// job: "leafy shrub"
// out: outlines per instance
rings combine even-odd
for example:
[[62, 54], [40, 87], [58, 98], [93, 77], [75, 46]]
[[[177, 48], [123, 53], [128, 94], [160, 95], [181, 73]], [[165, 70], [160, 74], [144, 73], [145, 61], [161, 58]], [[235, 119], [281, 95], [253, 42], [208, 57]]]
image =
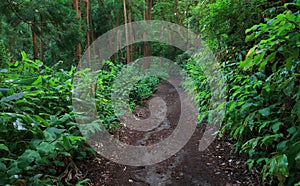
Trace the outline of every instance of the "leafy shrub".
[[[247, 153], [249, 157], [248, 163], [250, 169], [255, 164], [262, 166], [262, 180], [270, 184], [289, 185], [300, 185], [300, 152], [300, 130], [299, 126], [300, 112], [300, 91], [299, 73], [300, 69], [299, 52], [299, 24], [299, 0], [278, 7], [279, 1], [274, 3], [274, 7], [269, 8], [269, 2], [264, 1], [261, 5], [253, 1], [247, 2], [219, 1], [208, 3], [194, 10], [194, 15], [203, 15], [199, 24], [206, 38], [206, 42], [212, 49], [224, 49], [215, 55], [223, 68], [224, 75], [227, 80], [227, 107], [225, 120], [221, 132], [236, 140], [234, 148], [242, 153]], [[194, 97], [199, 106], [199, 119], [209, 119], [210, 101], [213, 92], [208, 87], [208, 80], [203, 71], [203, 66], [191, 57], [187, 62], [179, 62], [188, 72], [190, 79], [184, 83], [188, 91], [197, 91]], [[250, 10], [255, 7], [255, 11], [249, 16], [266, 17], [265, 22], [253, 26], [249, 24], [253, 20], [244, 24], [244, 17], [249, 15], [244, 10]], [[236, 6], [242, 3], [251, 3], [251, 7]], [[247, 43], [243, 42], [245, 29], [247, 35], [246, 39]], [[239, 11], [242, 16], [235, 16]], [[253, 27], [246, 30], [246, 26]], [[236, 21], [237, 17], [242, 21]], [[240, 29], [232, 29], [236, 27]]]
[[0, 39], [0, 68], [3, 68], [5, 65], [5, 63], [8, 59], [7, 51], [5, 45], [4, 46], [4, 41]]
[[[56, 69], [59, 63], [50, 68], [46, 66], [38, 60], [34, 61], [28, 59], [25, 53], [22, 54], [23, 61], [12, 63], [8, 63], [8, 68], [0, 70], [0, 80], [1, 84], [0, 93], [0, 107], [1, 111], [0, 116], [0, 175], [1, 179], [0, 184], [26, 185], [31, 184], [35, 185], [56, 184], [70, 181], [64, 170], [71, 166], [76, 172], [77, 168], [72, 159], [82, 160], [86, 155], [87, 151], [95, 152], [84, 145], [85, 139], [81, 134], [77, 123], [75, 123], [75, 115], [72, 106], [71, 100], [72, 78], [75, 68], [73, 67], [68, 71], [61, 70]], [[113, 131], [119, 126], [118, 121], [111, 104], [111, 90], [114, 82], [123, 65], [116, 65], [108, 61], [99, 74], [98, 83], [98, 88], [96, 94], [96, 102], [100, 119], [104, 123], [105, 127]], [[141, 79], [141, 85], [138, 81], [131, 94], [130, 100], [133, 106], [149, 96], [150, 96], [157, 86], [159, 81], [154, 78], [146, 77]]]
[[[300, 65], [299, 56], [300, 48], [299, 41], [300, 37], [299, 28], [300, 23], [299, 14], [299, 1], [285, 5], [286, 11], [271, 19], [267, 19], [265, 23], [261, 23], [245, 31], [249, 34], [246, 39], [247, 41], [258, 40], [258, 43], [251, 48], [247, 54], [245, 60], [240, 63], [239, 69], [230, 80], [230, 83], [234, 85], [230, 90], [230, 94], [227, 113], [227, 122], [224, 128], [227, 131], [237, 140], [237, 147], [240, 147], [242, 152], [248, 153], [249, 157], [248, 161], [250, 169], [255, 162], [263, 167], [262, 172], [263, 180], [272, 183], [277, 179], [280, 185], [291, 185], [300, 181], [300, 163], [299, 159], [300, 155], [300, 128], [299, 124], [300, 114], [300, 86], [299, 77]], [[298, 10], [293, 12], [293, 9]]]
[[[130, 106], [125, 109], [133, 110], [136, 106], [151, 95], [156, 90], [160, 80], [159, 78], [148, 75], [141, 76], [140, 71], [134, 67], [130, 67], [124, 68], [125, 66], [121, 64], [114, 64], [108, 60], [100, 72], [98, 78], [98, 88], [96, 93], [97, 97], [96, 99], [98, 107], [98, 113], [100, 114], [100, 118], [105, 127], [110, 129], [113, 131], [119, 127], [118, 116], [122, 116], [122, 113], [115, 113], [113, 109], [121, 110], [125, 108], [123, 107]], [[112, 100], [111, 96], [113, 91], [117, 95], [117, 104], [114, 109], [112, 104]], [[123, 100], [124, 96], [128, 98], [128, 100]], [[128, 101], [128, 103], [125, 102]], [[119, 108], [122, 107], [122, 109]]]
[[191, 58], [190, 58], [185, 65], [185, 66], [184, 70], [188, 73], [190, 78], [186, 79], [183, 83], [183, 85], [187, 91], [191, 94], [193, 93], [191, 92], [196, 92], [196, 94], [193, 99], [194, 99], [198, 107], [199, 114], [198, 118], [199, 118], [198, 124], [202, 123], [205, 118], [206, 120], [208, 116], [207, 113], [211, 108], [209, 107], [211, 96], [210, 88], [208, 82], [207, 83], [207, 78], [203, 71], [203, 70], [200, 65], [196, 62], [198, 61]]
[[198, 6], [193, 7], [191, 11], [192, 19], [191, 23], [196, 25], [193, 26], [196, 31], [203, 37], [210, 48], [215, 52], [222, 50], [224, 50], [229, 47], [236, 46], [245, 47], [244, 39], [245, 35], [244, 30], [250, 27], [254, 24], [258, 23], [262, 20], [262, 16], [263, 6], [268, 2], [265, 0], [250, 0], [246, 1], [234, 0], [217, 0], [215, 1], [203, 1], [198, 3]]
[[23, 61], [12, 63], [8, 63], [8, 68], [0, 70], [0, 76], [1, 87], [0, 92], [0, 107], [1, 111], [0, 116], [0, 149], [1, 153], [0, 162], [0, 175], [1, 179], [0, 184], [27, 185], [31, 184], [38, 185], [52, 184], [63, 180], [62, 173], [67, 166], [72, 163], [74, 158], [79, 159], [84, 158], [86, 154], [84, 145], [85, 139], [81, 136], [74, 120], [74, 116], [71, 105], [71, 85], [72, 75], [74, 68], [70, 71], [57, 71], [54, 66], [51, 68], [44, 66], [42, 62], [27, 59], [26, 54], [22, 53]]

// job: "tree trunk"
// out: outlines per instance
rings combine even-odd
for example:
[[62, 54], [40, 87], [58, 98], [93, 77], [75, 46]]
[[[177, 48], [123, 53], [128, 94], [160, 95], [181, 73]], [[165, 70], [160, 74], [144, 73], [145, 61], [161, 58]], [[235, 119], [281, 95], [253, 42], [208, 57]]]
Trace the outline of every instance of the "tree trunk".
[[85, 4], [86, 10], [85, 9], [86, 17], [86, 42], [87, 54], [86, 52], [87, 58], [86, 56], [87, 63], [87, 67], [91, 67], [90, 60], [90, 47], [89, 49], [90, 43], [90, 35], [89, 28], [90, 24], [89, 19], [89, 0], [85, 0]]
[[34, 30], [33, 25], [31, 27], [32, 35], [33, 49], [33, 56], [34, 60], [37, 60], [38, 58], [38, 52], [37, 41], [36, 34]]
[[[92, 22], [92, 17], [91, 13], [89, 17], [90, 21], [90, 32], [91, 40], [93, 51], [93, 55], [95, 56], [96, 55], [96, 51], [94, 43], [95, 39], [95, 35], [93, 21]], [[91, 10], [90, 12], [92, 12]]]
[[[146, 6], [144, 12], [144, 19], [145, 21], [150, 20], [151, 20], [151, 11], [153, 3], [153, 1], [151, 0], [145, 0], [145, 4]], [[151, 56], [151, 49], [150, 44], [149, 42], [145, 42], [144, 45], [144, 57], [148, 57]], [[149, 69], [150, 67], [150, 62], [149, 57], [148, 59], [144, 59], [144, 67], [145, 69]], [[144, 38], [145, 40], [146, 38], [146, 34], [145, 32], [143, 36]]]
[[[76, 12], [76, 21], [79, 21], [81, 16], [81, 12], [79, 8], [79, 0], [73, 0], [73, 7]], [[81, 49], [81, 45], [79, 42], [76, 47], [76, 49], [75, 56], [78, 61], [80, 61]], [[80, 31], [81, 29], [81, 25], [79, 29]]]
[[120, 26], [120, 13], [118, 10], [116, 17], [116, 32], [117, 30], [116, 44], [117, 50], [118, 50], [116, 54], [115, 61], [122, 61], [122, 60], [119, 55], [120, 53], [119, 49], [120, 50], [122, 46], [121, 33], [118, 27]]
[[[132, 16], [131, 17], [132, 13], [132, 8], [133, 6], [132, 1], [128, 0], [130, 1], [129, 4], [130, 5], [128, 15], [129, 31], [130, 35], [129, 33], [130, 43], [134, 43], [133, 42], [134, 38], [133, 29], [131, 24]], [[131, 44], [130, 46], [129, 44], [129, 48], [130, 64], [132, 61], [132, 57], [134, 49], [134, 46]]]
[[44, 59], [44, 55], [43, 42], [43, 37], [41, 36], [39, 37], [40, 41], [40, 61], [42, 61], [43, 63]]
[[125, 27], [125, 31], [126, 45], [126, 54], [127, 64], [130, 64], [131, 61], [130, 56], [130, 49], [128, 45], [129, 45], [128, 31], [127, 18], [127, 13], [126, 4], [126, 0], [123, 0], [124, 12]]

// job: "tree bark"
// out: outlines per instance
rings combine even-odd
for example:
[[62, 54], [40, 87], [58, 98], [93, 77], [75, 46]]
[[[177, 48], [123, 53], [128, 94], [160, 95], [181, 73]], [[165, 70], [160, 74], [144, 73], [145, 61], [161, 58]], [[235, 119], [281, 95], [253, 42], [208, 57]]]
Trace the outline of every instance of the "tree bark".
[[87, 53], [86, 51], [87, 58], [86, 56], [87, 63], [87, 67], [91, 67], [90, 60], [90, 47], [89, 49], [90, 43], [90, 33], [89, 29], [90, 25], [89, 16], [89, 0], [85, 0], [85, 5], [86, 11], [85, 9], [86, 17], [86, 43]]
[[[38, 58], [38, 50], [37, 43], [36, 34], [34, 30], [35, 21], [36, 21], [34, 16], [33, 21], [31, 27], [32, 36], [33, 50], [33, 56], [34, 60], [37, 60]], [[33, 0], [29, 0], [31, 1]]]
[[118, 61], [122, 61], [122, 58], [121, 60], [119, 53], [120, 55], [120, 50], [122, 46], [121, 33], [118, 27], [120, 26], [120, 11], [118, 11], [116, 17], [116, 32], [117, 30], [116, 44], [117, 50], [118, 50], [115, 56], [115, 60]]
[[[132, 1], [129, 0], [129, 6], [130, 4], [128, 15], [129, 31], [130, 35], [129, 33], [130, 43], [134, 43], [133, 42], [134, 38], [133, 29], [131, 24], [132, 16], [131, 17], [132, 13], [132, 5], [133, 7]], [[129, 52], [130, 62], [132, 62], [132, 57], [134, 49], [134, 47], [132, 44], [130, 45], [129, 46]]]
[[44, 45], [43, 41], [43, 37], [41, 36], [39, 37], [40, 43], [40, 61], [42, 61], [43, 63], [44, 59], [44, 50], [43, 45]]
[[[144, 21], [151, 20], [151, 11], [153, 3], [153, 1], [151, 0], [145, 0], [145, 4], [146, 6], [144, 12]], [[151, 47], [149, 42], [145, 42], [144, 45], [144, 58], [147, 57], [151, 56]], [[145, 59], [144, 60], [144, 67], [145, 69], [149, 69], [150, 67], [150, 62], [149, 58]], [[146, 33], [143, 34], [144, 40], [146, 39]]]
[[33, 56], [34, 60], [37, 60], [38, 58], [38, 51], [37, 42], [37, 38], [35, 37], [37, 37], [33, 27], [33, 24], [31, 27], [32, 35], [33, 49]]
[[[90, 13], [89, 17], [90, 21], [90, 34], [92, 46], [93, 51], [93, 55], [96, 56], [96, 51], [94, 43], [95, 39], [94, 25], [93, 24], [92, 16]], [[91, 10], [90, 12], [92, 12]]]
[[[81, 17], [81, 12], [79, 8], [79, 0], [73, 0], [73, 8], [76, 12], [76, 21], [79, 21]], [[79, 42], [76, 47], [76, 49], [75, 56], [78, 61], [80, 61], [81, 49], [81, 45]], [[79, 28], [79, 32], [81, 29], [81, 25]]]
[[126, 54], [127, 64], [130, 64], [131, 60], [130, 55], [129, 40], [128, 35], [128, 28], [127, 21], [128, 23], [127, 16], [126, 1], [127, 0], [123, 0], [124, 13], [125, 27], [125, 31], [126, 47]]

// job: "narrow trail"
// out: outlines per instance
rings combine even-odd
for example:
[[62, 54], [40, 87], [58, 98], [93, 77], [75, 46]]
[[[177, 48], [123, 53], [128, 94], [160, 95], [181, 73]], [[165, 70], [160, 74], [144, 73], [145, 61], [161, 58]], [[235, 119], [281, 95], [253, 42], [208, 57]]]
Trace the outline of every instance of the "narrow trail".
[[[154, 165], [137, 167], [120, 165], [110, 161], [100, 156], [94, 157], [79, 165], [81, 170], [91, 181], [85, 185], [110, 185], [117, 186], [121, 185], [144, 186], [162, 186], [166, 185], [179, 186], [191, 185], [200, 186], [214, 186], [223, 185], [227, 186], [234, 185], [261, 185], [259, 171], [255, 169], [250, 172], [245, 164], [246, 158], [230, 152], [232, 144], [228, 142], [225, 138], [217, 139], [203, 152], [198, 151], [199, 142], [205, 130], [205, 124], [197, 127], [192, 137], [186, 145], [176, 154], [164, 161]], [[137, 132], [124, 127], [119, 130], [115, 136], [123, 142], [134, 145], [150, 145], [159, 142], [169, 136], [176, 127], [180, 114], [180, 103], [179, 96], [174, 87], [166, 82], [162, 82], [155, 93], [151, 97], [161, 97], [165, 102], [167, 106], [167, 117], [157, 128], [149, 132]], [[148, 108], [148, 99], [133, 112], [141, 119], [148, 117], [150, 113]]]

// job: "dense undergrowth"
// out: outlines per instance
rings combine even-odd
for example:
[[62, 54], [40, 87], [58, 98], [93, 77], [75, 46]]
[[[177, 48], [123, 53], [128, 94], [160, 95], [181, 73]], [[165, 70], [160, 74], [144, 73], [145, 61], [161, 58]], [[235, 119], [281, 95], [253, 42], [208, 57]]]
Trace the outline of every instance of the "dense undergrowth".
[[[8, 62], [8, 67], [0, 70], [0, 80], [1, 84], [0, 93], [0, 106], [1, 111], [0, 116], [0, 185], [37, 185], [70, 184], [80, 180], [79, 173], [74, 162], [83, 160], [86, 156], [88, 152], [95, 153], [92, 149], [85, 145], [85, 139], [81, 134], [78, 125], [75, 121], [75, 116], [72, 105], [72, 78], [75, 72], [75, 67], [68, 71], [56, 68], [58, 64], [51, 67], [46, 67], [41, 61], [33, 61], [27, 58], [25, 53], [21, 53], [23, 57], [22, 61], [11, 63]], [[106, 128], [113, 131], [118, 127], [118, 120], [111, 105], [110, 97], [112, 84], [123, 65], [116, 65], [108, 61], [103, 69], [99, 72], [98, 85], [96, 96], [97, 107], [100, 119]], [[139, 84], [132, 90], [130, 98], [130, 104], [132, 108], [138, 103], [152, 94], [159, 82], [158, 78], [148, 76], [141, 79]]]
[[[227, 92], [227, 108], [220, 134], [228, 136], [236, 142], [233, 150], [238, 153], [244, 153], [248, 155], [247, 165], [251, 169], [255, 164], [261, 168], [263, 182], [272, 185], [300, 185], [300, 67], [299, 55], [300, 51], [300, 31], [299, 1], [273, 1], [262, 0], [258, 1], [218, 0], [203, 2], [191, 7], [187, 21], [191, 28], [199, 32], [216, 56], [226, 80]], [[25, 53], [22, 53], [22, 61], [1, 65], [0, 74], [0, 178], [0, 185], [33, 185], [74, 184], [79, 180], [75, 162], [83, 160], [88, 152], [95, 153], [92, 149], [85, 145], [85, 138], [81, 135], [72, 106], [72, 80], [76, 72], [74, 67], [67, 71], [58, 68], [59, 64], [48, 67], [38, 60], [34, 61], [27, 58]], [[114, 82], [125, 65], [108, 61], [99, 73], [95, 97], [99, 118], [104, 126], [113, 133], [119, 126], [118, 118], [115, 113], [111, 99]], [[202, 66], [197, 59], [184, 56], [178, 56], [177, 61], [185, 70], [193, 81], [192, 87], [190, 82], [185, 82], [191, 90], [197, 92], [195, 99], [199, 107], [199, 124], [206, 120], [210, 120], [208, 113], [212, 113], [211, 91], [205, 75], [202, 70]], [[133, 110], [135, 106], [148, 97], [156, 90], [160, 78], [148, 75], [142, 78], [132, 79], [137, 82], [127, 90], [123, 90], [122, 94], [129, 93], [129, 109]], [[0, 61], [8, 61], [7, 53], [2, 41], [0, 41]], [[72, 167], [75, 172], [70, 172], [68, 167]], [[126, 105], [124, 100], [119, 103]]]
[[[198, 10], [204, 12], [209, 11], [209, 15], [202, 18], [207, 21], [202, 23], [206, 27], [210, 26], [217, 31], [211, 34], [211, 30], [205, 31], [208, 45], [213, 49], [220, 50], [216, 55], [224, 73], [227, 83], [227, 108], [224, 123], [221, 129], [222, 134], [227, 134], [236, 141], [234, 148], [235, 152], [246, 153], [249, 158], [247, 162], [250, 169], [256, 164], [261, 167], [263, 182], [273, 185], [300, 185], [300, 85], [300, 62], [299, 58], [300, 48], [300, 34], [299, 30], [300, 20], [299, 11], [300, 1], [262, 10], [260, 14], [263, 18], [263, 13], [268, 12], [264, 21], [244, 30], [246, 37], [241, 33], [231, 35], [227, 34], [235, 24], [232, 19], [237, 11], [241, 14], [240, 18], [246, 15], [250, 6], [238, 10], [232, 5], [228, 12], [221, 3], [225, 1], [217, 1], [204, 10]], [[201, 69], [201, 64], [192, 58], [183, 65], [195, 83], [193, 89], [198, 91], [196, 99], [201, 107], [199, 118], [207, 118], [207, 113], [210, 109], [209, 102], [211, 95], [205, 76]], [[223, 39], [221, 45], [214, 46], [215, 40], [214, 34], [218, 32], [222, 34]], [[223, 15], [222, 19], [227, 20], [227, 29], [215, 25], [221, 19], [217, 15]], [[246, 40], [240, 44], [236, 42], [242, 39]]]

